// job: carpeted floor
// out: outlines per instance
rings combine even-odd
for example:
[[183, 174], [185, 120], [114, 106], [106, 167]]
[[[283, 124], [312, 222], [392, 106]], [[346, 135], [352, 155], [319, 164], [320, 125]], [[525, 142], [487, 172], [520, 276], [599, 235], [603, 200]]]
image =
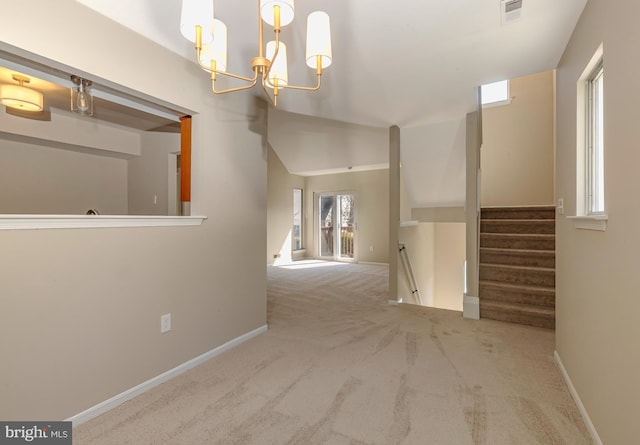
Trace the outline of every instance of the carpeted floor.
[[553, 361], [554, 331], [485, 320], [464, 320], [458, 312], [387, 303], [387, 270], [384, 266], [349, 264], [302, 262], [289, 267], [268, 267], [268, 332], [74, 429], [74, 444], [304, 444], [362, 445], [367, 444], [432, 444], [437, 445], [492, 444], [590, 444], [589, 435]]

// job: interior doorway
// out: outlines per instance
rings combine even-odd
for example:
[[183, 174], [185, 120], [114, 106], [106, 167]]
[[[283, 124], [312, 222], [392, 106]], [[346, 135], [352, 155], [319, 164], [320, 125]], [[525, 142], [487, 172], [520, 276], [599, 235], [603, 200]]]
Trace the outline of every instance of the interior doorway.
[[317, 247], [318, 257], [327, 260], [355, 262], [357, 258], [356, 239], [356, 198], [355, 193], [319, 193], [317, 197], [317, 225], [318, 229], [317, 236], [318, 243]]

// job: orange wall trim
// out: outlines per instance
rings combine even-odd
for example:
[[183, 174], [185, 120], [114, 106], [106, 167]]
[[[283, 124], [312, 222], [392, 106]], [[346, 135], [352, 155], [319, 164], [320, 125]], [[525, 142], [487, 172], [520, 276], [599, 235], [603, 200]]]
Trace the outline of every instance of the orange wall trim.
[[181, 124], [181, 153], [180, 160], [181, 158], [180, 167], [181, 171], [180, 180], [180, 185], [181, 195], [180, 200], [183, 202], [191, 202], [191, 126], [192, 128], [191, 120], [191, 116], [185, 116], [180, 118]]

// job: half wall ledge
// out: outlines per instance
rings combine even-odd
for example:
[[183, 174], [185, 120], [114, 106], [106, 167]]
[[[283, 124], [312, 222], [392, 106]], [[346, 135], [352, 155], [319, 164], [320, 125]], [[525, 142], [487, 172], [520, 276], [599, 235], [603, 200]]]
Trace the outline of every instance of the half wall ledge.
[[0, 230], [52, 229], [87, 228], [145, 227], [192, 226], [199, 226], [208, 217], [204, 216], [148, 216], [126, 215], [8, 215], [0, 215]]

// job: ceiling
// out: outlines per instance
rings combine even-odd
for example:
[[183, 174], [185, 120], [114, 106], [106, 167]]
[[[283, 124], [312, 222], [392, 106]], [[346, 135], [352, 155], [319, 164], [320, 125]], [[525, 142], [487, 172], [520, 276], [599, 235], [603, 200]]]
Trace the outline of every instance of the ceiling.
[[[281, 39], [287, 43], [290, 84], [314, 85], [314, 72], [304, 64], [306, 16], [314, 10], [325, 10], [331, 18], [333, 64], [324, 71], [322, 89], [314, 93], [286, 90], [279, 96], [278, 108], [289, 112], [378, 127], [398, 126], [411, 127], [458, 119], [474, 109], [474, 88], [481, 84], [546, 71], [556, 67], [586, 0], [524, 0], [519, 20], [501, 24], [501, 0], [395, 0], [391, 2], [364, 0], [297, 0], [296, 17], [291, 25], [283, 28]], [[193, 45], [182, 37], [179, 31], [180, 0], [128, 0], [126, 8], [111, 0], [76, 0], [81, 3], [187, 58], [194, 59]], [[215, 16], [227, 24], [229, 51], [228, 71], [247, 76], [251, 75], [250, 60], [256, 54], [258, 0], [216, 0]], [[252, 94], [263, 95], [261, 88], [255, 87]], [[202, 82], [209, 82], [204, 72]]]

